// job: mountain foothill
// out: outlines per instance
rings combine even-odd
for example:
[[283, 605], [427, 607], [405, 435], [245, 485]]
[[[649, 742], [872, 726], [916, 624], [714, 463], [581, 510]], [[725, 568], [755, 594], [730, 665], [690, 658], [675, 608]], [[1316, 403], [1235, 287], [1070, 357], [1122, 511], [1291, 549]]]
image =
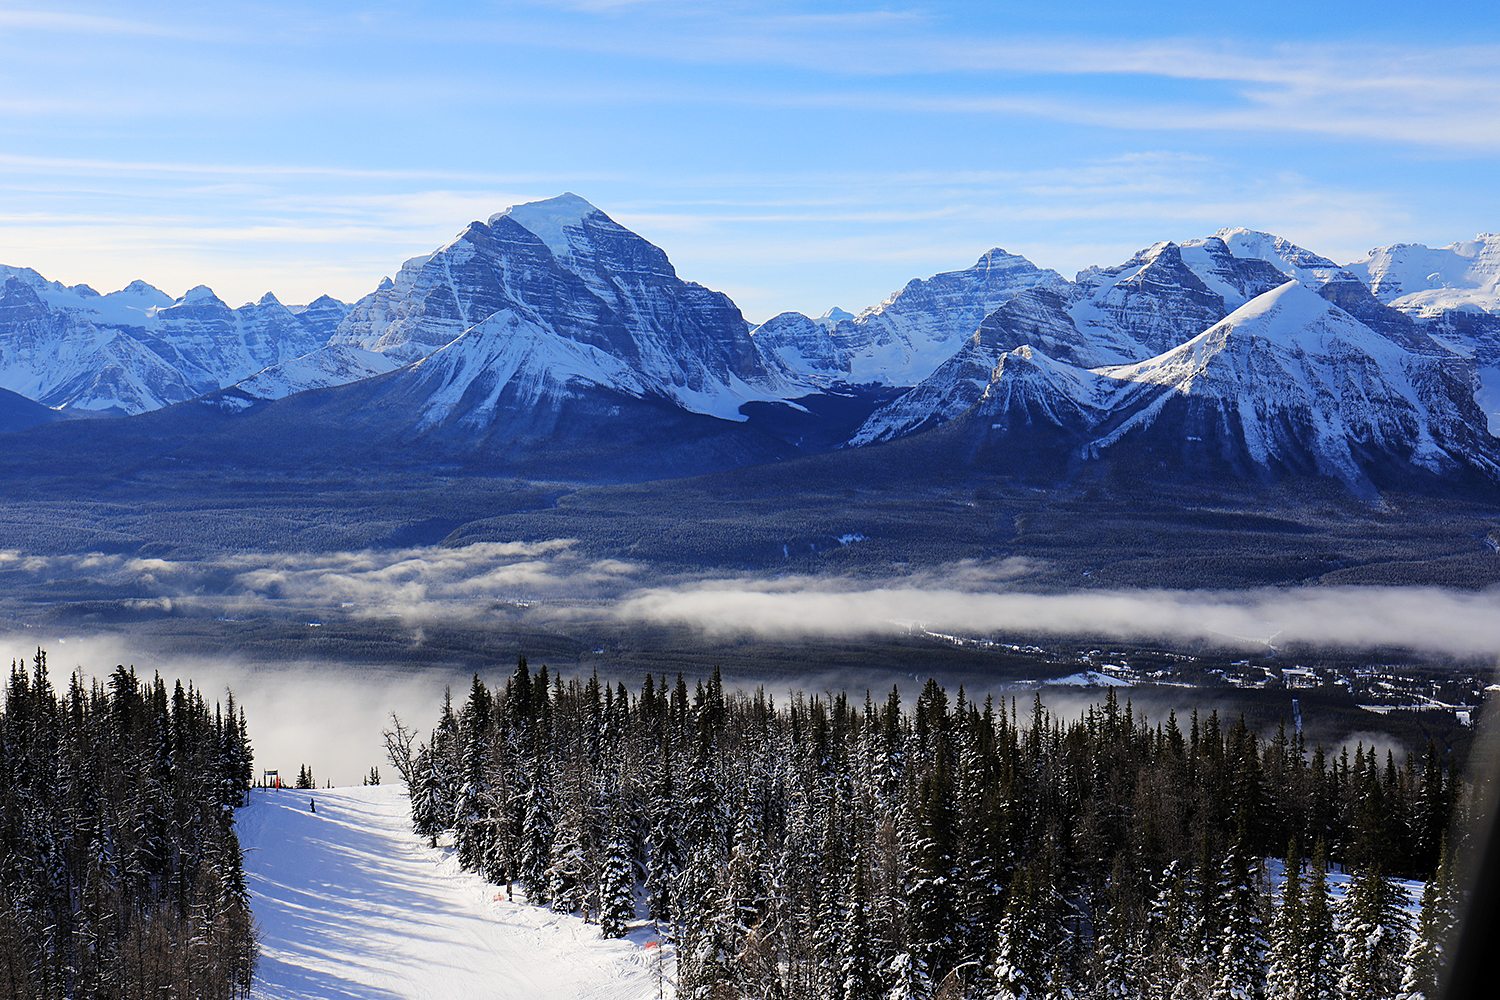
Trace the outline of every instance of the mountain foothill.
[[572, 193], [476, 220], [434, 253], [414, 258], [353, 305], [324, 296], [306, 305], [284, 305], [272, 294], [234, 309], [202, 285], [175, 299], [140, 280], [104, 296], [85, 285], [66, 286], [25, 267], [0, 267], [0, 454], [161, 467], [184, 463], [257, 467], [439, 464], [483, 473], [589, 482], [632, 482], [702, 474], [825, 454], [824, 469], [851, 453], [890, 447], [894, 463], [916, 455], [985, 475], [1061, 481], [1101, 466], [1161, 480], [1328, 481], [1366, 498], [1387, 490], [1492, 492], [1500, 478], [1500, 316], [1500, 235], [1435, 248], [1396, 244], [1343, 266], [1271, 234], [1228, 228], [1205, 238], [1152, 244], [1119, 265], [1090, 267], [1070, 279], [997, 247], [966, 268], [915, 280], [858, 314], [836, 309], [816, 318], [789, 311], [752, 325], [728, 296], [679, 277], [663, 251]]

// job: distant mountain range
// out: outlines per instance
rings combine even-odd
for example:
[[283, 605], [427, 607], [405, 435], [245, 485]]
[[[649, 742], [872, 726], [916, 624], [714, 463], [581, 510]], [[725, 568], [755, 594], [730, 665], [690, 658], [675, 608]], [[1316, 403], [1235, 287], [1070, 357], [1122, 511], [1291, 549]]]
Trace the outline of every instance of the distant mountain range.
[[[475, 221], [434, 253], [413, 259], [352, 307], [327, 297], [289, 308], [270, 295], [234, 310], [201, 285], [175, 300], [142, 281], [110, 294], [50, 281], [28, 268], [0, 267], [0, 390], [0, 426], [12, 448], [123, 448], [143, 460], [179, 452], [243, 462], [352, 461], [399, 453], [494, 470], [612, 480], [686, 474], [908, 438], [951, 424], [941, 440], [978, 467], [1002, 473], [1014, 466], [1064, 475], [1080, 464], [1121, 458], [1203, 476], [1326, 475], [1359, 491], [1415, 483], [1500, 483], [1500, 265], [1500, 235], [1439, 248], [1397, 244], [1344, 267], [1275, 236], [1242, 229], [1143, 249], [1121, 265], [1088, 268], [1071, 279], [996, 248], [965, 269], [916, 280], [861, 313], [781, 314], [753, 327], [727, 296], [679, 278], [664, 252], [577, 196], [568, 194]], [[134, 417], [78, 423], [57, 418], [89, 413]]]

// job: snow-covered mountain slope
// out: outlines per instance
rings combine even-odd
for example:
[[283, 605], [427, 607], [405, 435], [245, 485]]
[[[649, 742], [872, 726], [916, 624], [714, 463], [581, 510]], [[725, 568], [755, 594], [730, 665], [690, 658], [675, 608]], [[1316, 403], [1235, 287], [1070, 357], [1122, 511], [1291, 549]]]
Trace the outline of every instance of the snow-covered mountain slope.
[[0, 267], [0, 385], [54, 407], [136, 413], [179, 402], [237, 381], [271, 365], [305, 354], [327, 340], [332, 313], [343, 313], [342, 303], [324, 297], [303, 310], [307, 320], [287, 309], [269, 294], [234, 311], [202, 285], [176, 300], [140, 280], [102, 297], [87, 285], [65, 286], [26, 268]]
[[1089, 268], [1077, 274], [1069, 312], [1084, 338], [1082, 348], [1090, 365], [1117, 363], [1152, 355], [1182, 342], [1223, 317], [1228, 309], [1222, 296], [1212, 290], [1184, 261], [1181, 247], [1173, 242], [1154, 244], [1123, 264], [1108, 268]]
[[1471, 241], [1458, 242], [1439, 249], [1417, 244], [1399, 244], [1372, 250], [1365, 259], [1349, 264], [1348, 269], [1367, 283], [1376, 299], [1416, 321], [1417, 328], [1472, 365], [1476, 399], [1487, 415], [1490, 432], [1500, 434], [1500, 234], [1482, 234]]
[[1011, 437], [1030, 439], [1044, 429], [1053, 440], [1065, 439], [1075, 456], [1093, 460], [1110, 453], [1173, 455], [1180, 466], [1245, 473], [1302, 473], [1335, 477], [1357, 489], [1422, 477], [1500, 479], [1500, 455], [1467, 389], [1441, 357], [1414, 352], [1374, 330], [1298, 281], [1291, 281], [1252, 300], [1192, 340], [1147, 361], [1089, 371], [1062, 364], [1028, 349], [1006, 355], [983, 396], [966, 418], [992, 444]]
[[839, 321], [827, 322], [825, 318], [815, 319], [798, 312], [785, 312], [770, 318], [752, 331], [753, 338], [762, 354], [773, 358], [788, 370], [799, 374], [806, 381], [815, 385], [832, 385], [850, 380], [850, 358], [830, 332]]
[[1380, 301], [1416, 318], [1432, 318], [1452, 309], [1495, 314], [1500, 313], [1500, 234], [1481, 234], [1471, 241], [1456, 242], [1440, 249], [1418, 244], [1399, 244], [1371, 250], [1367, 258], [1348, 264], [1348, 269], [1362, 279]]
[[1221, 229], [1218, 234], [1237, 256], [1261, 258], [1348, 312], [1373, 329], [1415, 351], [1436, 353], [1443, 349], [1404, 314], [1379, 301], [1358, 274], [1280, 237], [1243, 228]]
[[[874, 412], [849, 443], [866, 444], [902, 436], [946, 422], [979, 400], [988, 382], [986, 375], [1006, 354], [1021, 346], [1035, 347], [1050, 358], [1088, 369], [1127, 364], [1157, 356], [1195, 337], [1246, 304], [1293, 278], [1407, 351], [1442, 359], [1461, 382], [1466, 363], [1432, 337], [1434, 332], [1378, 301], [1355, 274], [1282, 238], [1245, 229], [1224, 229], [1214, 236], [1177, 245], [1166, 241], [1143, 250], [1121, 265], [1084, 269], [1063, 296], [1028, 292], [986, 318], [979, 331], [952, 358], [905, 395]], [[1455, 333], [1453, 340], [1472, 346], [1473, 339]]]
[[[563, 357], [582, 357], [578, 349], [589, 346], [617, 360], [635, 376], [621, 391], [669, 398], [687, 410], [740, 420], [739, 406], [748, 400], [776, 399], [795, 385], [778, 362], [761, 356], [737, 307], [725, 295], [680, 279], [664, 253], [576, 195], [516, 206], [471, 226], [435, 253], [406, 262], [397, 277], [357, 303], [332, 341], [386, 354], [401, 361], [417, 360], [476, 330], [499, 312], [558, 342], [547, 364], [549, 372], [513, 373], [514, 377], [535, 382], [555, 380]], [[486, 335], [504, 336], [504, 324], [485, 326]], [[590, 380], [596, 372], [591, 368], [577, 374]], [[466, 367], [477, 378], [488, 379], [481, 371]], [[540, 350], [528, 356], [539, 359], [548, 353]]]
[[346, 384], [394, 370], [400, 363], [385, 355], [345, 345], [321, 347], [306, 354], [268, 367], [235, 383], [233, 387], [251, 397], [262, 399], [279, 399], [297, 392]]
[[925, 380], [895, 400], [875, 411], [847, 443], [854, 447], [909, 435], [941, 424], [958, 416], [980, 399], [989, 385], [996, 365], [1006, 353], [1019, 346], [1034, 346], [1050, 357], [1086, 368], [1084, 357], [1094, 357], [1068, 311], [1067, 299], [1049, 288], [1027, 289], [988, 316], [964, 346]]
[[[811, 322], [826, 327], [837, 353], [833, 358], [803, 355], [802, 366], [794, 368], [812, 384], [829, 385], [829, 372], [837, 372], [839, 380], [855, 384], [878, 383], [895, 386], [912, 385], [926, 378], [969, 339], [984, 317], [1023, 290], [1038, 287], [1057, 289], [1066, 288], [1069, 282], [1055, 271], [1038, 268], [1024, 257], [996, 248], [985, 253], [970, 268], [913, 280], [880, 303], [851, 318], [837, 318], [840, 309]], [[785, 333], [793, 329], [782, 314], [773, 351], [784, 352]], [[791, 365], [797, 364], [797, 353], [781, 353]]]
[[663, 956], [644, 919], [635, 923], [625, 939], [607, 940], [580, 918], [506, 899], [506, 891], [460, 869], [449, 848], [432, 849], [411, 833], [409, 804], [399, 785], [293, 791], [254, 790], [235, 818], [261, 947], [252, 995], [263, 1000], [339, 1000], [356, 997], [389, 1000], [453, 1000], [457, 998], [577, 998], [581, 1000], [646, 1000], [657, 996], [655, 963], [659, 957], [669, 982], [673, 972], [669, 948]]
[[1181, 344], [1250, 299], [1285, 282], [1288, 276], [1260, 258], [1235, 256], [1221, 237], [1184, 243], [1158, 242], [1117, 266], [1089, 268], [1079, 273], [1077, 282], [1024, 292], [986, 317], [976, 333], [934, 373], [903, 396], [873, 413], [849, 443], [856, 445], [888, 440], [946, 422], [977, 402], [989, 382], [989, 374], [1004, 354], [1022, 346], [1038, 347], [1047, 357], [1086, 368], [1140, 360]]
[[566, 402], [588, 389], [606, 389], [646, 399], [656, 394], [656, 386], [644, 375], [601, 347], [560, 337], [526, 317], [507, 309], [496, 312], [449, 344], [415, 364], [404, 374], [402, 391], [421, 400], [414, 424], [418, 432], [443, 425], [483, 432], [499, 419], [513, 428], [518, 421], [531, 430], [536, 420], [550, 421]]

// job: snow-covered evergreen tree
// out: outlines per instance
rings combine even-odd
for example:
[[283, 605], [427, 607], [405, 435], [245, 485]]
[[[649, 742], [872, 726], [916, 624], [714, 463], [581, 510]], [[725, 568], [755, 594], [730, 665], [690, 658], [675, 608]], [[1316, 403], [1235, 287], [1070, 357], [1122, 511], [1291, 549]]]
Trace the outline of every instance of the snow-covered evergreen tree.
[[493, 832], [493, 802], [490, 792], [490, 749], [491, 701], [488, 691], [476, 672], [473, 678], [470, 696], [460, 715], [458, 757], [462, 766], [462, 780], [454, 800], [453, 827], [457, 834], [457, 845], [460, 864], [468, 870], [479, 871]]
[[1302, 976], [1304, 919], [1303, 884], [1303, 863], [1297, 843], [1294, 838], [1289, 845], [1284, 862], [1284, 878], [1280, 901], [1270, 925], [1268, 936], [1266, 992], [1269, 997], [1300, 1000], [1304, 992]]
[[1221, 893], [1218, 909], [1220, 932], [1213, 937], [1217, 948], [1214, 980], [1209, 996], [1212, 1000], [1256, 1000], [1263, 995], [1265, 938], [1262, 894], [1256, 877], [1252, 873], [1243, 842], [1237, 838], [1225, 857], [1220, 883]]
[[1408, 945], [1408, 921], [1402, 906], [1402, 890], [1377, 867], [1356, 869], [1337, 911], [1337, 924], [1342, 966], [1339, 984], [1342, 1000], [1388, 1000], [1397, 995], [1402, 979], [1403, 961]]
[[1339, 995], [1340, 953], [1335, 924], [1332, 899], [1327, 877], [1327, 857], [1325, 845], [1320, 839], [1316, 844], [1302, 898], [1301, 957], [1296, 973], [1301, 1000], [1335, 1000]]
[[1110, 882], [1094, 918], [1093, 981], [1090, 996], [1096, 1000], [1133, 1000], [1144, 995], [1142, 978], [1145, 962], [1138, 935], [1134, 931], [1125, 896], [1123, 866], [1117, 859]]
[[426, 746], [419, 750], [415, 765], [417, 777], [411, 800], [413, 825], [417, 833], [429, 839], [430, 845], [435, 847], [437, 838], [444, 828], [442, 808], [444, 779], [440, 772], [437, 756]]
[[599, 922], [603, 936], [611, 938], [624, 937], [630, 921], [635, 917], [635, 879], [628, 833], [621, 826], [624, 817], [616, 816], [615, 829], [608, 840], [600, 872], [599, 895]]
[[533, 903], [546, 903], [550, 900], [548, 874], [552, 866], [552, 847], [554, 832], [551, 797], [545, 772], [538, 768], [532, 775], [524, 800], [520, 853], [519, 878], [524, 882], [528, 899]]
[[667, 924], [675, 923], [677, 918], [676, 900], [678, 896], [677, 887], [683, 864], [679, 835], [681, 819], [675, 792], [670, 761], [663, 761], [659, 777], [652, 790], [651, 807], [654, 817], [651, 828], [647, 878], [646, 885], [651, 915], [656, 920]]
[[996, 985], [995, 1000], [1040, 1000], [1047, 995], [1052, 967], [1052, 947], [1056, 939], [1046, 926], [1049, 916], [1044, 900], [1048, 887], [1031, 865], [1018, 872], [1010, 888], [1008, 903], [996, 931], [996, 956], [991, 975]]
[[584, 826], [577, 810], [562, 813], [550, 854], [550, 864], [545, 872], [546, 896], [555, 911], [564, 913], [582, 910], [588, 893], [586, 878], [587, 861], [584, 842]]
[[1443, 965], [1457, 921], [1457, 897], [1453, 879], [1452, 857], [1445, 838], [1441, 836], [1439, 851], [1441, 860], [1437, 871], [1424, 887], [1419, 918], [1404, 959], [1400, 1000], [1438, 1000]]
[[885, 996], [885, 1000], [926, 1000], [930, 995], [930, 985], [920, 960], [909, 952], [901, 951], [894, 955], [885, 970], [883, 979], [890, 984]]

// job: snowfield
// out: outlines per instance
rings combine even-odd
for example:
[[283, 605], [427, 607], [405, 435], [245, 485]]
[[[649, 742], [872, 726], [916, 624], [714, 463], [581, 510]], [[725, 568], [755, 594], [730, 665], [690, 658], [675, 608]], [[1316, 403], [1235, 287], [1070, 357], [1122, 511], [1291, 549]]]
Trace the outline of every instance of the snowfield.
[[[576, 998], [580, 1000], [642, 1000], [659, 996], [652, 958], [658, 954], [649, 924], [638, 923], [624, 940], [605, 940], [594, 923], [505, 899], [505, 891], [461, 870], [449, 849], [431, 849], [411, 832], [407, 800], [400, 785], [388, 785], [297, 791], [252, 790], [249, 804], [238, 812], [237, 825], [261, 943], [254, 996], [266, 1000], [458, 1000], [465, 998]], [[308, 811], [309, 797], [317, 802], [317, 814]], [[667, 980], [665, 997], [675, 993]]]

